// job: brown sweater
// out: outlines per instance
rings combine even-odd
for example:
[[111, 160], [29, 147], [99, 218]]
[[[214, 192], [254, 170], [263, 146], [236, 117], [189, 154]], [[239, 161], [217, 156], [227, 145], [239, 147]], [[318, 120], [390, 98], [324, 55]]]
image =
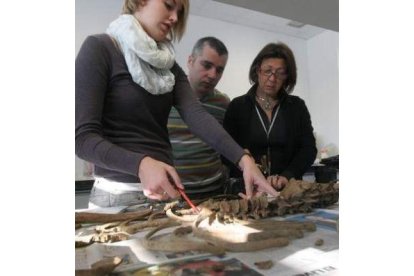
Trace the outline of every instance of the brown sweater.
[[200, 137], [207, 143], [230, 160], [235, 163], [242, 157], [243, 151], [223, 129], [215, 119], [204, 110], [192, 92], [187, 77], [179, 65], [175, 64], [171, 70], [175, 76], [176, 83], [172, 92], [161, 95], [152, 95], [133, 81], [121, 52], [107, 34], [88, 36], [83, 44], [76, 59], [75, 121], [76, 125], [75, 133], [76, 141], [75, 147], [77, 156], [95, 165], [95, 174], [112, 180], [130, 183], [139, 182], [137, 175], [140, 162], [144, 156], [148, 156], [171, 165], [173, 164], [172, 156], [167, 127], [168, 116], [172, 106], [176, 107], [184, 121], [188, 124], [192, 132]]

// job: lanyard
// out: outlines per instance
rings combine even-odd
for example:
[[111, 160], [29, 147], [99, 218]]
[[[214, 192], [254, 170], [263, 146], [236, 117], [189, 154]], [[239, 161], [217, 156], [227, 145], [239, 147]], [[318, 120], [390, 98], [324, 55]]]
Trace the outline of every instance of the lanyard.
[[256, 111], [267, 137], [268, 140], [272, 128], [274, 124], [276, 118], [278, 114], [280, 108], [280, 104], [279, 104], [276, 110], [275, 114], [272, 119], [271, 123], [268, 130], [266, 127], [263, 120], [262, 116], [261, 116], [257, 107], [257, 105], [255, 105], [255, 107]]
[[271, 123], [268, 130], [267, 130], [263, 120], [263, 119], [256, 105], [255, 106], [256, 111], [267, 137], [268, 148], [267, 149], [267, 168], [267, 174], [270, 175], [271, 165], [270, 151], [269, 140], [270, 133], [275, 121], [278, 114], [280, 108], [280, 104], [279, 104], [273, 117]]

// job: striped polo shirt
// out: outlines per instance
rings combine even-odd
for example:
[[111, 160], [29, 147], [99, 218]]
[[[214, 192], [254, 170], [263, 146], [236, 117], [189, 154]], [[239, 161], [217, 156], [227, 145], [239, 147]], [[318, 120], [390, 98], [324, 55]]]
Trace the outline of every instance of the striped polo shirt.
[[[209, 192], [216, 190], [222, 185], [223, 167], [219, 154], [212, 148], [205, 143], [191, 132], [188, 127], [181, 118], [177, 110], [173, 107], [170, 113], [168, 121], [168, 128], [170, 140], [172, 146], [174, 161], [174, 165], [188, 194], [202, 193]], [[230, 101], [228, 96], [214, 89], [214, 92], [204, 96], [200, 100], [204, 108], [222, 125], [226, 109]]]

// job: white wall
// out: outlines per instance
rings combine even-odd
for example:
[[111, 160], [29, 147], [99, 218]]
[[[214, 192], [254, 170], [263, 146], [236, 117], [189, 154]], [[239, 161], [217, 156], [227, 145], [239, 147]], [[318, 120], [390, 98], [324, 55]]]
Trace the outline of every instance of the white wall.
[[87, 36], [91, 34], [103, 33], [106, 29], [110, 22], [117, 18], [121, 13], [122, 5], [124, 0], [76, 0], [75, 9], [75, 54], [77, 54], [79, 50], [82, 43]]
[[[299, 77], [297, 86], [294, 93], [302, 97], [307, 100], [308, 83], [306, 41], [301, 39], [282, 34], [269, 32], [213, 19], [190, 15], [186, 33], [181, 41], [175, 45], [177, 62], [181, 65], [183, 69], [187, 72], [186, 64], [187, 58], [195, 42], [200, 38], [204, 36], [215, 36], [224, 42], [229, 51], [229, 58], [227, 66], [222, 78], [217, 87], [219, 90], [227, 94], [232, 98], [244, 94], [250, 87], [248, 79], [248, 71], [252, 61], [256, 55], [264, 45], [270, 42], [282, 41], [290, 46], [294, 52], [297, 60], [299, 71], [298, 73]], [[118, 0], [112, 1], [90, 0], [76, 0], [76, 34], [75, 47], [76, 55], [79, 50], [83, 41], [88, 35], [104, 32], [110, 22], [116, 18], [120, 13], [122, 1]], [[105, 3], [103, 6], [100, 1]]]
[[[231, 99], [247, 92], [250, 87], [248, 79], [248, 71], [252, 61], [263, 46], [267, 43], [281, 41], [290, 46], [295, 55], [298, 68], [298, 80], [293, 94], [302, 97], [309, 107], [319, 144], [333, 143], [337, 148], [338, 142], [338, 42], [338, 36], [336, 32], [327, 31], [309, 40], [305, 40], [283, 34], [270, 32], [194, 15], [190, 15], [186, 33], [181, 41], [175, 45], [177, 62], [187, 71], [186, 64], [187, 58], [194, 44], [200, 37], [212, 35], [218, 38], [224, 42], [229, 51], [229, 59], [222, 78], [217, 88], [228, 95]], [[88, 35], [104, 32], [110, 22], [120, 14], [123, 0], [76, 0], [76, 34], [75, 49], [77, 54], [83, 41]], [[76, 158], [76, 180], [87, 179], [90, 170], [80, 159]]]
[[248, 78], [248, 72], [252, 61], [259, 51], [268, 43], [281, 41], [289, 45], [295, 53], [297, 60], [299, 71], [299, 78], [295, 94], [307, 99], [308, 84], [307, 75], [307, 59], [306, 42], [305, 40], [281, 34], [260, 30], [213, 19], [190, 15], [187, 31], [180, 43], [176, 44], [176, 60], [183, 68], [187, 72], [186, 64], [187, 58], [190, 53], [195, 42], [200, 38], [204, 36], [215, 36], [224, 42], [229, 52], [229, 58], [222, 78], [217, 87], [221, 91], [229, 95], [231, 99], [235, 97], [246, 93], [250, 86]]
[[[110, 22], [117, 18], [121, 12], [123, 0], [76, 0], [75, 9], [75, 56], [76, 56], [83, 42], [87, 36], [92, 34], [103, 33], [106, 29]], [[92, 167], [87, 163], [75, 156], [75, 180], [85, 180], [92, 179]]]
[[330, 156], [338, 154], [339, 150], [339, 98], [338, 59], [339, 33], [328, 30], [312, 38], [307, 41], [308, 59], [309, 91], [309, 100], [307, 104], [311, 114], [314, 129], [316, 133], [318, 148], [327, 147], [329, 151], [328, 153]]

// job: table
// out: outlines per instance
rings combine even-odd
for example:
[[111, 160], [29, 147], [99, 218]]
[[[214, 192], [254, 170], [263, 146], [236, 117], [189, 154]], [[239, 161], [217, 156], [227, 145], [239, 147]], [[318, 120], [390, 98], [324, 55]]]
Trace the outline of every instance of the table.
[[[337, 275], [339, 274], [338, 254], [339, 248], [337, 221], [339, 221], [338, 205], [337, 204], [327, 209], [315, 209], [312, 213], [292, 215], [281, 218], [277, 217], [269, 218], [279, 220], [314, 221], [318, 229], [314, 232], [306, 232], [304, 237], [300, 239], [294, 239], [288, 246], [280, 248], [271, 248], [253, 252], [227, 252], [224, 258], [215, 258], [208, 254], [201, 254], [193, 252], [187, 252], [183, 254], [177, 253], [155, 252], [144, 248], [141, 242], [147, 231], [139, 232], [134, 235], [134, 239], [110, 244], [94, 244], [85, 248], [76, 249], [76, 269], [85, 268], [96, 261], [109, 256], [123, 256], [125, 263], [118, 267], [115, 271], [119, 271], [146, 266], [150, 264], [158, 264], [175, 262], [178, 260], [186, 260], [193, 259], [197, 257], [218, 260], [227, 260], [235, 258], [252, 269], [252, 274], [242, 273], [246, 275]], [[270, 260], [274, 263], [273, 268], [265, 270], [260, 269], [253, 263]], [[323, 239], [323, 244], [318, 246], [314, 243], [319, 239]], [[172, 228], [162, 230], [161, 233], [166, 233], [171, 232]]]

